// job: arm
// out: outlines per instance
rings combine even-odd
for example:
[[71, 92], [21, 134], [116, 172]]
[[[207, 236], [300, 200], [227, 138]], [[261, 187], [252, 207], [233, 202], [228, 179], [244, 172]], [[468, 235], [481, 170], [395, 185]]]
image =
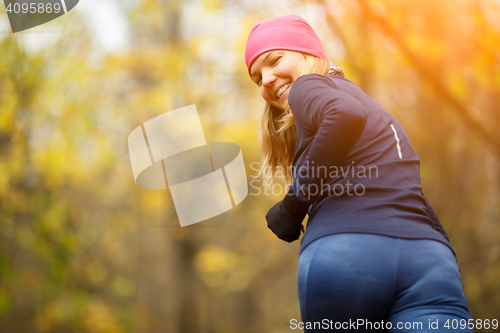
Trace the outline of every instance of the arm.
[[[366, 121], [366, 110], [352, 95], [336, 89], [332, 81], [320, 75], [306, 75], [298, 78], [293, 84], [289, 94], [289, 104], [291, 108], [296, 122], [316, 133], [314, 137], [306, 159], [305, 166], [312, 167], [326, 166], [328, 168], [333, 165], [341, 166], [359, 138], [364, 128]], [[313, 196], [308, 190], [313, 184], [319, 188], [321, 177], [303, 177], [300, 172], [296, 172], [293, 181], [285, 198], [271, 209], [266, 217], [269, 227], [280, 238], [290, 242], [300, 237], [301, 224], [311, 204], [315, 202], [321, 191], [317, 191]], [[305, 175], [311, 175], [310, 171]]]
[[[367, 114], [365, 108], [352, 95], [336, 89], [331, 80], [319, 75], [301, 76], [292, 86], [289, 96], [289, 103], [296, 121], [313, 130], [317, 130], [306, 158], [305, 165], [309, 167], [316, 167], [325, 166], [328, 170], [329, 166], [341, 166], [359, 138], [365, 126]], [[302, 177], [298, 171], [283, 202], [284, 210], [290, 215], [302, 221], [306, 214], [311, 204], [315, 202], [321, 191], [314, 196], [307, 190], [315, 185], [319, 189], [321, 177]], [[306, 175], [312, 175], [308, 171]]]

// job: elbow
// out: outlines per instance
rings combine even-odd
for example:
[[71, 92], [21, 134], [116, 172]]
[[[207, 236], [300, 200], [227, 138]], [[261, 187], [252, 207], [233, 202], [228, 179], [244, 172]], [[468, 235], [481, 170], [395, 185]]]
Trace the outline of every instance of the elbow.
[[359, 106], [352, 109], [352, 112], [350, 112], [351, 117], [353, 118], [353, 122], [364, 127], [365, 123], [366, 123], [367, 115], [366, 109], [360, 104]]
[[345, 114], [344, 118], [346, 123], [348, 124], [351, 129], [363, 130], [366, 124], [367, 114], [366, 115], [366, 110], [364, 108], [360, 107], [361, 108], [353, 108], [348, 111], [345, 112]]
[[344, 119], [344, 127], [346, 135], [352, 140], [356, 141], [364, 130], [366, 123], [366, 111], [363, 109], [351, 109], [347, 116]]

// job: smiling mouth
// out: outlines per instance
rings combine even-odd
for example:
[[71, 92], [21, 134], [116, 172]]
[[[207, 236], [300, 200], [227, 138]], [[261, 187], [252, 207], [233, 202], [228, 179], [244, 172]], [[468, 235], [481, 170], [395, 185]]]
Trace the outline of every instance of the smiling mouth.
[[289, 83], [286, 84], [278, 90], [276, 97], [279, 99], [284, 92], [289, 88], [291, 84]]

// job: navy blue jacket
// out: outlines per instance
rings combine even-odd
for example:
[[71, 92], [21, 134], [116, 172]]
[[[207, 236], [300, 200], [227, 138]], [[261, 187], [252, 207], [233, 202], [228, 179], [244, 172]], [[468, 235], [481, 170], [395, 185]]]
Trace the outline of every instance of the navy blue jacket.
[[294, 179], [283, 201], [283, 207], [291, 215], [302, 220], [308, 213], [309, 219], [301, 244], [301, 251], [314, 240], [326, 235], [338, 233], [366, 233], [412, 239], [432, 239], [444, 243], [453, 251], [446, 233], [434, 211], [422, 192], [420, 172], [420, 159], [414, 151], [406, 134], [399, 122], [377, 102], [348, 79], [334, 75], [307, 74], [299, 77], [293, 84], [289, 92], [288, 101], [295, 119], [297, 135], [297, 144], [292, 166]]

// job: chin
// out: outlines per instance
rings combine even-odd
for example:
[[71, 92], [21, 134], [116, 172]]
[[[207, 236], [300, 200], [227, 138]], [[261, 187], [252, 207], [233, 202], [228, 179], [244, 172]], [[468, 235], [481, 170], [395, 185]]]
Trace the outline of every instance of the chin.
[[278, 106], [275, 105], [273, 106], [280, 110], [283, 111], [285, 111], [287, 109], [288, 105], [287, 103], [286, 105], [282, 105]]
[[288, 99], [287, 101], [288, 96], [284, 96], [285, 100], [283, 102], [285, 103], [279, 106], [276, 105], [274, 106], [281, 110], [283, 111], [287, 109], [288, 107]]

